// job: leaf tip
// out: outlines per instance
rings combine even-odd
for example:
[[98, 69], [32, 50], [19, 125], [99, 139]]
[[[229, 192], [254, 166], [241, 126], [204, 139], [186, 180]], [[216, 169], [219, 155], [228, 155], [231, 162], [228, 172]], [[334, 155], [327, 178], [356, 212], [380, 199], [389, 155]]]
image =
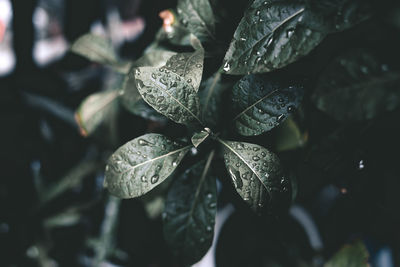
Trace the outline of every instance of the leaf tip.
[[80, 135], [84, 137], [87, 137], [88, 135], [88, 133], [86, 129], [84, 128], [81, 116], [80, 115], [77, 111], [74, 115], [75, 122], [76, 122], [79, 128]]

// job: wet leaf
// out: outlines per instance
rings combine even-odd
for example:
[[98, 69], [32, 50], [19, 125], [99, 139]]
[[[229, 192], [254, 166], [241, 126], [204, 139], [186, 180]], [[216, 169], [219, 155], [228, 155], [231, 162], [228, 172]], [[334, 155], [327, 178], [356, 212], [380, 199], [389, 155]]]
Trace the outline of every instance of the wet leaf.
[[400, 103], [400, 69], [393, 69], [375, 53], [365, 49], [356, 49], [348, 51], [337, 57], [333, 61], [321, 75], [317, 83], [316, 88], [312, 96], [312, 100], [319, 109], [327, 113], [339, 121], [354, 120], [358, 121], [367, 119], [371, 119], [387, 111], [391, 111], [398, 107]]
[[135, 78], [135, 85], [145, 101], [157, 111], [175, 122], [184, 124], [199, 123], [200, 121], [197, 115], [199, 112], [199, 101], [194, 87], [180, 76], [170, 71], [163, 67], [158, 69], [151, 67], [141, 67], [136, 69], [134, 74]]
[[164, 181], [177, 167], [184, 156], [192, 146], [183, 146], [175, 142], [160, 134], [147, 134], [130, 141], [116, 150], [110, 158], [106, 167], [104, 185], [108, 189], [110, 193], [121, 198], [132, 198], [140, 196], [146, 193]]
[[257, 213], [268, 203], [268, 195], [271, 200], [279, 194], [290, 195], [289, 191], [290, 183], [289, 179], [285, 177], [279, 160], [277, 156], [268, 150], [258, 145], [243, 142], [227, 141], [219, 139], [219, 141], [223, 146], [225, 164], [228, 172], [231, 177], [236, 190], [246, 203]]
[[168, 60], [172, 56], [177, 53], [169, 51], [163, 50], [151, 50], [133, 63], [131, 68], [129, 72], [125, 77], [121, 94], [121, 101], [122, 105], [134, 114], [142, 117], [147, 119], [151, 119], [158, 118], [155, 120], [160, 120], [160, 115], [157, 115], [157, 112], [144, 112], [146, 109], [141, 96], [137, 89], [135, 84], [134, 73], [136, 67], [146, 66], [159, 67], [163, 66]]
[[75, 118], [80, 128], [81, 133], [83, 136], [87, 136], [93, 133], [97, 128], [117, 107], [117, 102], [119, 94], [118, 90], [111, 90], [92, 94], [85, 99], [81, 104], [77, 110], [75, 114]]
[[192, 44], [196, 50], [195, 52], [181, 53], [174, 55], [166, 62], [165, 67], [166, 71], [170, 71], [182, 77], [187, 83], [192, 85], [197, 92], [200, 85], [202, 76], [204, 60], [204, 50], [198, 40], [192, 39]]
[[215, 39], [215, 20], [214, 16], [209, 0], [179, 0], [177, 6], [177, 12], [181, 20], [180, 19], [181, 24], [187, 28], [191, 33], [197, 36], [200, 40], [204, 40]]
[[258, 135], [270, 130], [278, 125], [286, 119], [288, 115], [296, 110], [302, 100], [303, 92], [302, 86], [294, 85], [288, 85], [281, 83], [272, 81], [264, 77], [257, 75], [248, 75], [241, 79], [233, 88], [233, 104], [235, 108], [239, 113], [234, 119], [237, 131], [242, 135], [248, 136], [253, 135]]
[[365, 267], [369, 266], [368, 262], [369, 254], [364, 244], [360, 241], [350, 245], [346, 245], [338, 252], [327, 262], [324, 265], [324, 267], [361, 267], [365, 266]]
[[212, 243], [213, 237], [216, 212], [216, 179], [208, 173], [213, 155], [213, 151], [208, 158], [207, 162], [203, 161], [199, 162], [190, 168], [174, 181], [167, 197], [165, 209], [163, 214], [164, 230], [164, 235], [173, 252], [180, 260], [183, 264], [188, 266], [200, 260], [208, 250]]
[[109, 65], [117, 71], [122, 73], [126, 73], [129, 69], [131, 63], [127, 62], [122, 62], [117, 55], [113, 46], [111, 42], [106, 38], [102, 36], [89, 33], [82, 36], [75, 41], [71, 47], [71, 51], [77, 54], [97, 63]]
[[210, 134], [210, 130], [209, 128], [205, 128], [199, 132], [194, 134], [191, 139], [193, 145], [197, 148], [203, 141], [207, 139], [207, 138]]
[[316, 30], [314, 26], [310, 28], [310, 24], [320, 23], [318, 21], [314, 22], [315, 16], [309, 14], [304, 4], [298, 1], [273, 1], [255, 0], [252, 4], [246, 11], [235, 32], [229, 48], [225, 56], [223, 69], [226, 73], [240, 75], [251, 73], [258, 73], [267, 72], [281, 68], [297, 60], [308, 53], [321, 42], [328, 32]]

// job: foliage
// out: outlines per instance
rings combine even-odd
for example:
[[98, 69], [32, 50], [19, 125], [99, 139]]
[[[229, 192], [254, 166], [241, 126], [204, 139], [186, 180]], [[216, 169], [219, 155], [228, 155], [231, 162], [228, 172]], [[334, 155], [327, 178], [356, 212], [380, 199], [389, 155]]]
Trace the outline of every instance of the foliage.
[[[112, 195], [122, 198], [133, 198], [142, 196], [168, 180], [173, 179], [166, 195], [163, 217], [165, 239], [184, 265], [190, 265], [201, 259], [212, 243], [217, 201], [216, 180], [223, 178], [213, 174], [223, 163], [237, 193], [250, 208], [259, 215], [283, 212], [293, 199], [297, 188], [292, 166], [285, 166], [275, 152], [300, 149], [308, 142], [308, 136], [302, 126], [308, 118], [304, 117], [305, 103], [314, 103], [315, 107], [337, 120], [346, 122], [370, 120], [385, 112], [397, 109], [400, 102], [400, 75], [397, 66], [366, 46], [349, 47], [332, 59], [321, 60], [317, 57], [326, 39], [333, 38], [369, 23], [375, 15], [371, 2], [353, 0], [325, 1], [253, 0], [242, 15], [236, 16], [236, 29], [224, 22], [224, 14], [217, 9], [218, 1], [178, 0], [177, 10], [164, 11], [174, 18], [172, 23], [165, 23], [141, 58], [133, 61], [122, 61], [104, 38], [89, 33], [73, 43], [72, 51], [111, 68], [124, 75], [124, 82], [117, 88], [90, 96], [81, 105], [77, 112], [82, 132], [90, 135], [107, 115], [112, 105], [119, 104], [134, 114], [152, 120], [163, 121], [167, 119], [186, 126], [188, 135], [184, 138], [174, 140], [161, 134], [152, 133], [139, 136], [118, 148], [109, 159], [106, 167], [104, 185]], [[337, 254], [326, 266], [360, 266]], [[232, 32], [233, 38], [229, 40], [218, 34], [221, 28]], [[197, 155], [194, 162], [183, 158], [190, 151]], [[179, 175], [174, 172], [181, 163], [185, 171]], [[343, 249], [342, 254], [353, 253], [350, 249]], [[315, 85], [308, 80], [317, 76]], [[356, 257], [365, 258], [365, 253], [360, 253]], [[260, 142], [269, 146], [260, 146]]]

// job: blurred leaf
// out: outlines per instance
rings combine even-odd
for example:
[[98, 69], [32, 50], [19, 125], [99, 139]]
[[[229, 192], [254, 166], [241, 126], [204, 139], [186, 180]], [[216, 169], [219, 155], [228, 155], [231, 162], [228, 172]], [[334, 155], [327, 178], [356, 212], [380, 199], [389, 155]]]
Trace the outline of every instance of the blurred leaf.
[[89, 33], [82, 36], [75, 41], [71, 47], [71, 51], [90, 60], [100, 64], [105, 64], [110, 66], [119, 72], [123, 73], [127, 73], [130, 67], [131, 62], [122, 62], [119, 58], [115, 51], [114, 47], [112, 45], [111, 41], [106, 38], [105, 37]]
[[207, 162], [203, 161], [199, 162], [187, 170], [173, 182], [172, 186], [168, 194], [165, 209], [163, 216], [164, 220], [164, 235], [168, 244], [172, 249], [174, 254], [182, 261], [185, 266], [190, 265], [198, 261], [205, 255], [212, 243], [216, 211], [216, 203], [217, 199], [216, 192], [216, 180], [214, 176], [209, 175], [209, 170], [214, 153], [212, 151], [208, 158]]
[[317, 83], [316, 88], [312, 96], [312, 100], [319, 109], [327, 113], [339, 121], [371, 119], [386, 111], [391, 111], [398, 107], [400, 103], [400, 70], [391, 68], [374, 53], [365, 49], [357, 49], [348, 51], [335, 58], [321, 75]]
[[138, 197], [146, 193], [164, 181], [176, 168], [184, 156], [192, 146], [182, 146], [176, 142], [173, 142], [165, 136], [158, 134], [147, 134], [130, 141], [116, 150], [110, 158], [106, 167], [104, 186], [108, 189], [110, 193], [121, 198], [131, 198]]
[[293, 85], [289, 86], [282, 83], [274, 82], [264, 77], [257, 75], [247, 75], [234, 85], [233, 92], [233, 107], [241, 112], [234, 118], [237, 131], [242, 135], [248, 136], [253, 135], [258, 135], [270, 130], [278, 125], [286, 119], [288, 115], [296, 110], [302, 100], [303, 92], [302, 87]]
[[177, 123], [188, 124], [201, 122], [197, 116], [199, 112], [199, 101], [194, 87], [178, 75], [168, 71], [164, 68], [159, 69], [151, 67], [141, 67], [136, 69], [135, 74], [135, 84], [144, 100], [158, 112], [164, 115]]
[[201, 131], [194, 134], [191, 139], [192, 144], [197, 148], [203, 141], [207, 139], [207, 138], [210, 134], [210, 129], [208, 128], [206, 128], [202, 130]]
[[365, 266], [365, 267], [369, 266], [368, 262], [369, 254], [364, 244], [360, 241], [350, 245], [346, 245], [333, 256], [329, 261], [324, 264], [324, 267], [360, 267]]
[[255, 0], [246, 11], [235, 32], [229, 48], [225, 56], [223, 69], [226, 73], [240, 75], [267, 72], [281, 68], [297, 60], [308, 53], [321, 42], [328, 32], [317, 30], [306, 25], [314, 23], [311, 21], [317, 19], [307, 11], [305, 5], [298, 1], [291, 2], [282, 0], [274, 1]]
[[80, 128], [81, 135], [85, 137], [92, 134], [98, 127], [117, 107], [117, 102], [119, 94], [119, 91], [115, 90], [109, 90], [111, 91], [106, 91], [92, 94], [85, 99], [83, 101], [77, 110], [75, 114], [75, 119], [78, 124]]
[[181, 19], [181, 23], [193, 34], [195, 35], [201, 40], [215, 39], [215, 20], [212, 8], [208, 0], [179, 0], [177, 6], [177, 12]]
[[243, 142], [227, 141], [218, 139], [223, 146], [225, 164], [234, 184], [236, 190], [246, 203], [257, 213], [265, 206], [268, 199], [268, 193], [271, 200], [279, 194], [289, 194], [290, 181], [284, 176], [281, 164], [277, 156], [266, 149], [258, 145]]
[[299, 128], [299, 127], [293, 119], [290, 117], [278, 127], [276, 129], [276, 139], [274, 143], [275, 145], [275, 150], [280, 152], [285, 151], [296, 149], [301, 147], [305, 145], [308, 140], [308, 133], [306, 132], [303, 133]]

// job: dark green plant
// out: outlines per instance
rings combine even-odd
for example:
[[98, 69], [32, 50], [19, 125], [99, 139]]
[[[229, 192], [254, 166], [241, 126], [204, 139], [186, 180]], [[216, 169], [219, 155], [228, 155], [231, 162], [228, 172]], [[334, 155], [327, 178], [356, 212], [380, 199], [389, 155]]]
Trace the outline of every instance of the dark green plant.
[[[324, 1], [255, 0], [250, 2], [244, 14], [232, 14], [238, 24], [235, 31], [227, 14], [219, 11], [224, 1], [192, 0], [179, 0], [176, 10], [163, 11], [164, 25], [142, 57], [134, 61], [120, 60], [108, 40], [91, 34], [83, 36], [74, 43], [72, 51], [99, 63], [108, 65], [124, 76], [119, 88], [95, 94], [85, 100], [76, 113], [84, 135], [91, 134], [99, 126], [110, 110], [120, 105], [136, 115], [153, 120], [169, 120], [187, 126], [188, 138], [173, 140], [161, 134], [151, 133], [139, 136], [117, 149], [110, 158], [106, 167], [104, 185], [110, 193], [121, 198], [133, 198], [142, 196], [165, 181], [178, 167], [188, 152], [198, 153], [197, 162], [184, 165], [185, 172], [174, 178], [168, 190], [163, 214], [164, 232], [167, 241], [184, 264], [191, 264], [201, 259], [212, 243], [216, 211], [217, 195], [215, 170], [222, 160], [237, 192], [255, 213], [271, 212], [274, 206], [291, 201], [294, 197], [297, 186], [293, 177], [274, 152], [301, 147], [307, 140], [293, 115], [301, 105], [305, 89], [310, 85], [306, 78], [320, 71], [302, 59], [317, 47], [328, 36], [353, 27], [373, 16], [371, 2], [354, 0]], [[392, 88], [399, 85], [400, 75], [370, 51], [357, 49], [338, 56], [320, 75], [313, 95], [305, 93], [317, 107], [339, 120], [359, 120], [372, 118], [382, 111], [392, 110], [399, 105], [399, 93]], [[269, 149], [257, 144], [260, 134], [274, 144]], [[360, 94], [374, 94], [369, 103], [360, 102]], [[222, 30], [234, 33], [229, 46]], [[348, 109], [337, 109], [337, 101], [348, 102]], [[275, 139], [265, 133], [273, 129], [279, 135]], [[309, 73], [298, 71], [303, 67], [309, 68]], [[363, 74], [372, 80], [365, 84]]]

